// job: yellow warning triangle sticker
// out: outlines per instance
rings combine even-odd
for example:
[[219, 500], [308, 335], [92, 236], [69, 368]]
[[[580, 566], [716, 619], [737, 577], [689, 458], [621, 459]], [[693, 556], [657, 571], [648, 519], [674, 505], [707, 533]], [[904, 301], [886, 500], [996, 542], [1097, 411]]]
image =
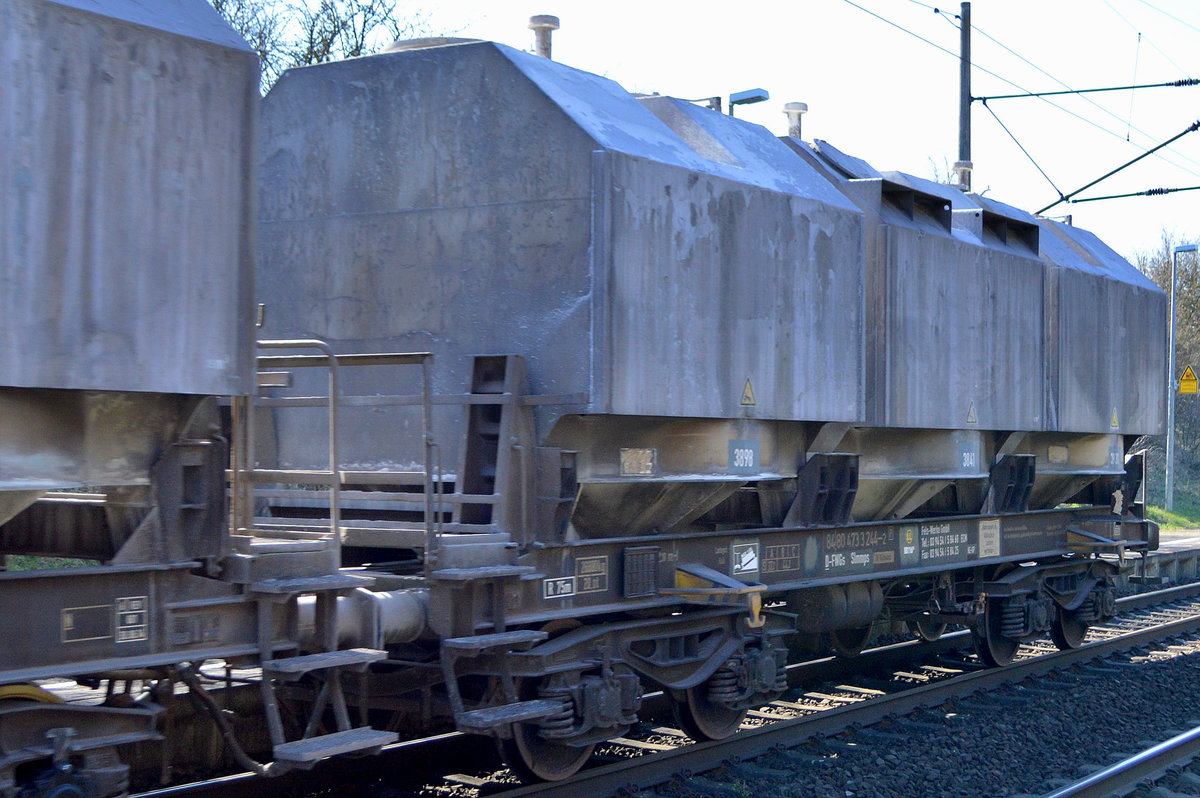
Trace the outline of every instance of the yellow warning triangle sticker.
[[1183, 374], [1180, 379], [1179, 388], [1179, 393], [1184, 394], [1193, 394], [1200, 393], [1200, 381], [1190, 366], [1187, 366]]
[[966, 421], [967, 424], [977, 424], [978, 420], [973, 400], [969, 405]]
[[742, 393], [740, 403], [743, 406], [752, 406], [756, 405], [756, 399], [750, 378], [747, 378]]
[[1120, 424], [1119, 420], [1118, 411], [1116, 407], [1114, 406], [1112, 413], [1110, 424], [1111, 428], [1115, 429], [1119, 428]]

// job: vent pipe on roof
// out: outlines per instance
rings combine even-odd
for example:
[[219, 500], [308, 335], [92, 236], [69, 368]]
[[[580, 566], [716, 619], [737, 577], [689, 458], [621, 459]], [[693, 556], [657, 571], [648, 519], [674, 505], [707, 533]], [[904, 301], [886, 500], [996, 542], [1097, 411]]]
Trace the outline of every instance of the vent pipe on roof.
[[529, 28], [535, 32], [535, 50], [537, 55], [547, 59], [551, 59], [551, 42], [552, 32], [560, 28], [560, 21], [558, 17], [551, 15], [536, 15], [530, 18]]
[[801, 137], [801, 118], [808, 110], [807, 104], [802, 102], [789, 102], [784, 105], [784, 112], [788, 119], [788, 135], [800, 141]]

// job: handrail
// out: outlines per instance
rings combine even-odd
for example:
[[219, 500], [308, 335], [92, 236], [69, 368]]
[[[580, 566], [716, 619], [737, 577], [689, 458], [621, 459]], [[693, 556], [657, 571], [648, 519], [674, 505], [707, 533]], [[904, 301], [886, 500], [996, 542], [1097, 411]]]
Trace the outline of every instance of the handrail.
[[[355, 353], [333, 355], [331, 351], [328, 355], [270, 355], [258, 357], [258, 365], [276, 368], [293, 368], [316, 367], [328, 365], [330, 355], [336, 360], [337, 364], [345, 367], [356, 366], [419, 365], [433, 362], [433, 354], [428, 352], [410, 353]], [[271, 347], [275, 348], [290, 348], [288, 347]]]
[[[340, 546], [341, 536], [340, 504], [344, 474], [338, 469], [338, 407], [372, 404], [421, 405], [424, 455], [424, 519], [426, 531], [426, 565], [427, 569], [436, 555], [442, 533], [441, 507], [444, 502], [444, 482], [441, 471], [440, 450], [433, 436], [432, 407], [435, 403], [432, 381], [433, 354], [429, 352], [409, 352], [336, 354], [328, 343], [317, 339], [282, 339], [258, 341], [260, 349], [314, 348], [321, 354], [258, 355], [257, 364], [260, 369], [329, 367], [329, 397], [281, 397], [261, 399], [255, 403], [261, 407], [316, 407], [328, 404], [330, 416], [329, 460], [328, 479], [319, 479], [316, 472], [291, 472], [279, 469], [246, 469], [245, 480], [251, 484], [264, 481], [260, 476], [267, 475], [285, 480], [289, 472], [300, 477], [296, 483], [328, 485], [330, 494], [330, 527]], [[339, 368], [358, 366], [393, 366], [420, 365], [422, 374], [422, 389], [419, 395], [408, 397], [340, 397]], [[395, 398], [407, 401], [388, 402]]]
[[[274, 340], [261, 340], [256, 343], [260, 349], [281, 349], [314, 348], [320, 350], [325, 357], [314, 358], [325, 362], [310, 365], [327, 365], [329, 392], [328, 402], [329, 410], [329, 473], [336, 475], [338, 471], [338, 431], [339, 357], [327, 343], [318, 339], [278, 339]], [[340, 480], [332, 479], [329, 486], [330, 500], [330, 527], [336, 544], [340, 547]], [[286, 361], [295, 358], [284, 357], [274, 359]], [[259, 359], [269, 361], [273, 359], [269, 357]]]
[[[427, 576], [434, 567], [441, 541], [442, 531], [442, 507], [444, 492], [444, 481], [442, 477], [440, 451], [433, 437], [432, 420], [433, 391], [431, 370], [432, 356], [421, 361], [422, 379], [422, 413], [424, 433], [425, 475], [425, 517], [427, 530], [424, 569]], [[433, 479], [435, 467], [437, 479]], [[436, 489], [436, 505], [434, 494]]]

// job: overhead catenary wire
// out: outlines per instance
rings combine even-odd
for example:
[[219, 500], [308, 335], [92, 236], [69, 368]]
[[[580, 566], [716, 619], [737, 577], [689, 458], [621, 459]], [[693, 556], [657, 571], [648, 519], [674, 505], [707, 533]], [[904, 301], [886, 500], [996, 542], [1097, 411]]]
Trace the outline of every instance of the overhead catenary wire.
[[[1155, 138], [1144, 130], [1132, 124], [1130, 120], [1125, 119], [1086, 96], [1086, 92], [1077, 92], [1065, 82], [1006, 45], [977, 26], [972, 24], [972, 29], [1007, 52], [1072, 93], [1081, 94], [1081, 99], [1134, 131], [1150, 140]], [[1093, 121], [1085, 118], [1042, 96], [1038, 99], [1083, 121], [1109, 135], [1124, 141], [1145, 151], [1143, 146], [1131, 141], [1128, 135], [1124, 136]], [[1200, 173], [1179, 164], [1161, 155], [1157, 155], [1161, 160], [1194, 176], [1200, 177]], [[1174, 153], [1184, 160], [1200, 168], [1200, 162], [1180, 153]], [[1023, 87], [1017, 86], [1022, 92], [1031, 93]], [[1186, 74], [1187, 70], [1179, 68], [1179, 71]], [[1011, 81], [1004, 81], [1015, 86]]]
[[[1137, 45], [1135, 53], [1132, 82], [1136, 85], [1137, 79], [1138, 68], [1140, 61], [1140, 54], [1142, 39], [1142, 35], [1140, 31], [1137, 34]], [[1130, 134], [1132, 126], [1133, 111], [1136, 93], [1131, 91], [1129, 98], [1128, 120], [1126, 131], [1126, 141], [1130, 140]]]
[[1016, 145], [1054, 189], [1059, 197], [1063, 197], [1063, 193], [1044, 170], [1010, 130], [989, 106], [985, 99], [982, 105], [992, 116], [1013, 141]]
[[1200, 190], [1200, 186], [1189, 186], [1187, 187], [1165, 188], [1153, 188], [1142, 191], [1095, 197], [1083, 198], [1072, 200], [1073, 204], [1106, 200], [1128, 198], [1143, 196], [1160, 196], [1174, 193]]
[[[909, 35], [920, 40], [933, 47], [957, 59], [959, 55], [948, 49], [939, 45], [928, 39], [856, 3], [851, 0], [842, 0], [846, 3], [891, 26], [896, 28]], [[986, 72], [980, 67], [976, 67]], [[925, 4], [918, 3], [920, 6]]]
[[[1087, 97], [1081, 97], [1087, 102], [1120, 122], [1125, 123], [1127, 132], [1124, 136], [1069, 110], [1058, 104], [1045, 99], [1045, 95], [1053, 97], [1054, 93], [1033, 93], [1006, 79], [1001, 78], [988, 70], [980, 68], [984, 72], [1000, 79], [1006, 83], [1019, 89], [1026, 94], [1014, 95], [998, 95], [989, 99], [1016, 97], [1036, 97], [1050, 105], [1116, 138], [1121, 139], [1145, 151], [1145, 148], [1131, 141], [1128, 131], [1130, 128], [1148, 139], [1153, 139], [1147, 132], [1133, 125], [1131, 118], [1125, 119]], [[1061, 94], [1087, 94], [1089, 90], [1076, 91], [1066, 83], [1000, 41], [978, 26], [972, 23], [971, 28], [1005, 51], [1068, 90]], [[1199, 173], [1169, 159], [1162, 155], [1157, 155], [1161, 160], [1194, 176], [1200, 177]], [[1181, 153], [1175, 152], [1182, 159], [1196, 166], [1200, 166], [1200, 162]], [[946, 16], [946, 12], [915, 0], [910, 1]], [[1178, 85], [1194, 85], [1200, 82], [1193, 79], [1184, 79], [1191, 82]], [[1180, 68], [1181, 73], [1187, 71]]]
[[[1153, 49], [1179, 72], [1184, 73], [1188, 71], [1177, 62], [1167, 53], [1157, 46], [1152, 40], [1147, 37], [1143, 37], [1147, 45]], [[1110, 0], [1104, 0], [1104, 4], [1123, 22], [1141, 36], [1141, 30], [1131, 21], [1115, 7], [1111, 4]]]
[[1200, 85], [1200, 78], [1186, 78], [1178, 80], [1148, 84], [1136, 84], [1112, 87], [1104, 87], [1084, 89], [1070, 89], [1041, 92], [1033, 92], [1017, 94], [978, 96], [971, 99], [985, 102], [991, 100], [1029, 98], [1038, 98], [1047, 96], [1070, 95], [1153, 88], [1176, 87], [1188, 87]]
[[[958, 54], [851, 0], [842, 0], [847, 4], [915, 38], [956, 59], [961, 59]], [[1126, 138], [1119, 133], [1109, 129], [1044, 97], [1037, 97], [1043, 102], [1119, 140], [1126, 141]], [[974, 62], [971, 67], [1023, 92], [1029, 93], [1029, 89]], [[972, 28], [1015, 56], [1062, 85], [1067, 85], [1024, 58], [973, 25]], [[1174, 162], [1161, 155], [1157, 155], [1165, 162], [1196, 177], [1200, 177], [1200, 172]], [[1143, 155], [1156, 153], [1160, 147], [1148, 150], [1133, 142], [1126, 142], [1133, 146], [1143, 150]], [[1184, 159], [1200, 167], [1200, 162], [1181, 155]], [[1111, 115], [1111, 113], [1088, 98], [1084, 98]], [[1116, 116], [1117, 120], [1124, 124], [1126, 120]], [[1133, 128], [1143, 135], [1148, 135], [1143, 131]]]
[[[909, 2], [927, 9], [939, 14], [948, 14], [951, 12], [946, 12], [939, 8], [920, 1], [921, 0], [909, 0]], [[957, 19], [959, 15], [950, 15]]]
[[1200, 27], [1187, 22], [1172, 14], [1152, 4], [1146, 0], [1139, 0], [1142, 4], [1155, 11], [1195, 31], [1200, 32]]
[[1200, 129], [1200, 121], [1196, 121], [1183, 131], [1153, 148], [1108, 172], [1100, 177], [1071, 193], [1060, 197], [1059, 199], [1036, 212], [1039, 215], [1063, 202], [1070, 202], [1074, 196], [1096, 185], [1146, 157], [1187, 135]]

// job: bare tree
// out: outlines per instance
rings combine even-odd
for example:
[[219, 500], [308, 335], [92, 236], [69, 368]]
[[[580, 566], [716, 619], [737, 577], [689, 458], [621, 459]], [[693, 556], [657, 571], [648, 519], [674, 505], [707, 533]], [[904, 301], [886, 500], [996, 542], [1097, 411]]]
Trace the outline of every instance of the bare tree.
[[[1192, 396], [1176, 396], [1176, 510], [1193, 517], [1200, 508], [1200, 398]], [[1186, 365], [1200, 372], [1200, 264], [1195, 256], [1182, 255], [1177, 259], [1176, 296], [1178, 306], [1176, 317], [1176, 349], [1177, 373], [1171, 376], [1172, 389], [1177, 390], [1179, 376]], [[1170, 293], [1172, 253], [1176, 245], [1196, 238], [1181, 238], [1177, 232], [1163, 230], [1159, 246], [1135, 254], [1131, 261], [1165, 291]], [[1151, 502], [1156, 503], [1163, 499], [1164, 435], [1145, 439], [1144, 444], [1149, 451], [1151, 477], [1146, 488]]]
[[215, 9], [240, 33], [257, 53], [262, 64], [263, 86], [264, 91], [272, 85], [284, 68], [281, 63], [284, 46], [284, 28], [287, 21], [278, 3], [273, 0], [210, 0]]
[[376, 52], [397, 39], [432, 35], [428, 15], [422, 12], [400, 13], [394, 0], [210, 0], [215, 9], [240, 33], [257, 52], [262, 62], [262, 90], [267, 91], [285, 70], [294, 67], [366, 55]]

